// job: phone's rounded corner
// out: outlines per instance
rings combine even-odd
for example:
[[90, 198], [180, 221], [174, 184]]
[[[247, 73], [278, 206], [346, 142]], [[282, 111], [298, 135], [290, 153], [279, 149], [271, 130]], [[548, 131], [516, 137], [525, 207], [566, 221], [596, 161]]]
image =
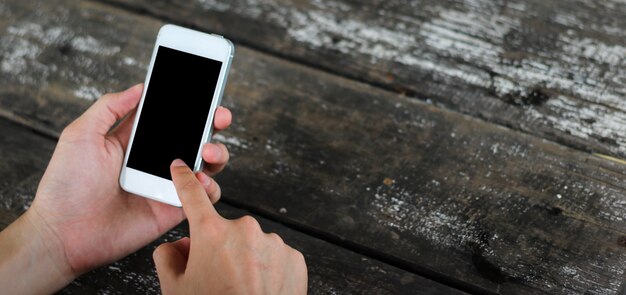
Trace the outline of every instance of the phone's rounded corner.
[[230, 59], [234, 58], [235, 52], [235, 47], [232, 41], [227, 38], [225, 38], [223, 39], [227, 42], [229, 50], [229, 57]]
[[128, 191], [126, 184], [126, 171], [125, 167], [122, 167], [118, 181], [120, 186], [124, 191]]
[[164, 24], [159, 28], [158, 35], [160, 35], [169, 30], [176, 28], [178, 26], [171, 24]]
[[154, 198], [148, 197], [150, 198], [157, 201], [170, 205], [175, 207], [182, 208], [182, 204], [177, 194], [175, 198], [164, 197], [160, 198]]
[[182, 208], [183, 207], [181, 202], [179, 201], [180, 202], [173, 203], [169, 203], [169, 205], [179, 208]]

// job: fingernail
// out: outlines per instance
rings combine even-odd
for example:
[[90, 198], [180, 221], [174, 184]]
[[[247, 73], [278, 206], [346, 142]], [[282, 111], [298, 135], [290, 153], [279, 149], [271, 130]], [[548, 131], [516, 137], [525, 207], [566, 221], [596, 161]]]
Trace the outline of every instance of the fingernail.
[[177, 167], [186, 166], [185, 162], [180, 159], [176, 159], [172, 162], [171, 166]]

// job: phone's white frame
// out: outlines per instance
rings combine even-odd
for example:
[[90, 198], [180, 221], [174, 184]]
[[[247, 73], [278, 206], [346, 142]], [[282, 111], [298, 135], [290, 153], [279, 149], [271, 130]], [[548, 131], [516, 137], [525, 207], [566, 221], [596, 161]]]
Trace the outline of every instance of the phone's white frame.
[[126, 191], [141, 196], [179, 207], [181, 204], [172, 181], [131, 168], [127, 167], [127, 163], [138, 123], [141, 115], [146, 93], [148, 88], [156, 55], [159, 47], [162, 46], [223, 62], [221, 68], [208, 117], [205, 126], [201, 142], [200, 142], [193, 169], [195, 173], [201, 170], [203, 162], [201, 155], [203, 145], [209, 141], [212, 131], [215, 111], [220, 104], [230, 66], [234, 53], [234, 47], [230, 41], [218, 35], [204, 33], [169, 24], [160, 28], [149, 66], [142, 95], [134, 122], [120, 175], [120, 185]]

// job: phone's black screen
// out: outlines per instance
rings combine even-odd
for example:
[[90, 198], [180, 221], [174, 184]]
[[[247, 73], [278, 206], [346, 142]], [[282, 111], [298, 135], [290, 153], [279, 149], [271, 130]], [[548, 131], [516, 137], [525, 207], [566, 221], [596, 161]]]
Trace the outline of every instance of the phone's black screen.
[[147, 90], [146, 95], [127, 163], [128, 167], [166, 179], [171, 180], [169, 166], [174, 159], [179, 158], [189, 165], [193, 166], [199, 148], [221, 68], [222, 62], [191, 54], [165, 47], [159, 46]]

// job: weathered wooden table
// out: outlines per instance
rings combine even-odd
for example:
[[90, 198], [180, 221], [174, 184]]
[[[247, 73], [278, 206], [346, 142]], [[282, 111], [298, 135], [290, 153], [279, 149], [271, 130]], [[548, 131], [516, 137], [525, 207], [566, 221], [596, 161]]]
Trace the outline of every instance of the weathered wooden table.
[[[219, 211], [230, 218], [251, 214], [260, 220], [264, 230], [276, 232], [308, 258], [310, 294], [456, 294], [465, 293], [531, 294], [542, 293], [625, 294], [626, 244], [626, 161], [626, 105], [626, 3], [622, 0], [447, 0], [389, 1], [207, 0], [117, 0], [99, 1], [53, 0], [39, 1], [3, 0], [0, 6], [0, 225], [5, 227], [28, 207], [61, 130], [105, 92], [119, 90], [143, 80], [158, 27], [167, 22], [222, 34], [236, 42], [237, 50], [224, 102], [234, 113], [234, 126], [215, 138], [231, 148], [232, 162], [218, 179], [224, 191]], [[150, 253], [157, 244], [189, 234], [185, 222], [149, 246], [120, 261], [88, 273], [63, 290], [62, 294], [155, 294], [160, 292]]]

